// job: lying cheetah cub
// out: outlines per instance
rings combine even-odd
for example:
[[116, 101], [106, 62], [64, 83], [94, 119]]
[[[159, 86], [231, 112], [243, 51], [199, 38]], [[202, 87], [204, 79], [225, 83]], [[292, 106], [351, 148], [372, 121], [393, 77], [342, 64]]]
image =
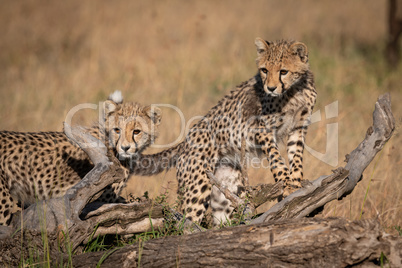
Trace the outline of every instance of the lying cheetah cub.
[[[22, 132], [0, 131], [0, 224], [9, 224], [11, 219], [11, 213], [23, 206], [27, 207], [38, 199], [40, 200], [63, 196], [65, 192], [83, 178], [93, 167], [92, 163], [84, 151], [71, 144], [64, 132]], [[152, 143], [157, 135], [156, 127], [160, 124], [161, 114], [159, 109], [148, 106], [142, 106], [136, 103], [122, 103], [121, 94], [114, 92], [104, 104], [105, 115], [103, 124], [96, 124], [88, 129], [89, 133], [105, 142], [107, 148], [113, 151], [120, 161], [129, 174], [129, 159], [139, 154]], [[126, 180], [118, 184], [114, 184], [108, 188], [98, 200], [104, 202], [121, 201], [120, 193], [126, 182], [128, 175]]]
[[[212, 187], [207, 175], [207, 171], [214, 173], [232, 192], [237, 193], [243, 186], [241, 181], [236, 174], [243, 168], [241, 163], [242, 155], [250, 157], [258, 156], [267, 158], [275, 181], [284, 181], [285, 189], [285, 196], [299, 187], [303, 178], [302, 156], [307, 128], [316, 98], [316, 94], [313, 75], [309, 68], [307, 47], [303, 43], [292, 41], [285, 41], [269, 42], [259, 38], [254, 41], [257, 48], [257, 62], [258, 74], [240, 85], [227, 95], [198, 122], [191, 128], [185, 140], [176, 147], [169, 149], [169, 155], [177, 155], [177, 177], [179, 184], [179, 194], [183, 198], [182, 209], [188, 218], [199, 223], [204, 216], [207, 207], [211, 206], [215, 225], [229, 218], [233, 210], [230, 203], [216, 187]], [[286, 140], [289, 168], [278, 150], [278, 144]], [[147, 175], [147, 171], [143, 170], [142, 174]]]

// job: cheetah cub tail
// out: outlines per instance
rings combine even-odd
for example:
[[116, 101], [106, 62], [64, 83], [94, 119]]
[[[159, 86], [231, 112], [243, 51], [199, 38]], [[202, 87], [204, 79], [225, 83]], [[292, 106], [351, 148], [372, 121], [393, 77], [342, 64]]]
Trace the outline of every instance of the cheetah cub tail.
[[117, 104], [121, 104], [123, 102], [123, 98], [122, 94], [120, 90], [117, 90], [115, 91], [109, 95], [108, 100], [110, 100], [116, 103]]

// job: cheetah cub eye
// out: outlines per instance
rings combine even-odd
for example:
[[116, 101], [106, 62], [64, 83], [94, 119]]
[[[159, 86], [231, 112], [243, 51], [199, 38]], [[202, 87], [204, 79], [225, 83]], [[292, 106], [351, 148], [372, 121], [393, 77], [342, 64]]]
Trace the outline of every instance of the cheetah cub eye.
[[113, 130], [116, 134], [120, 134], [121, 130], [118, 128], [113, 128]]
[[133, 131], [133, 134], [134, 136], [140, 134], [141, 132], [141, 130], [137, 129]]
[[284, 76], [285, 75], [289, 72], [286, 70], [282, 70], [284, 69], [280, 70], [280, 75]]

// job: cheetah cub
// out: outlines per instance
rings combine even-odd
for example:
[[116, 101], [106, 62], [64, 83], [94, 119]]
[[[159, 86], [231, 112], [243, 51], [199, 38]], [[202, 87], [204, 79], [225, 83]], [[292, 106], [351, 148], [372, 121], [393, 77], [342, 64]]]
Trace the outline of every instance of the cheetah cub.
[[[0, 131], [0, 224], [9, 225], [11, 218], [11, 213], [19, 210], [22, 206], [26, 207], [38, 200], [48, 199], [63, 196], [65, 192], [83, 178], [93, 167], [92, 163], [85, 152], [71, 143], [63, 132], [22, 132]], [[126, 172], [127, 176], [123, 182], [110, 185], [98, 200], [103, 202], [124, 201], [119, 195], [130, 173], [130, 158], [141, 154], [153, 142], [157, 135], [157, 127], [160, 123], [161, 113], [159, 109], [128, 102], [124, 104], [120, 92], [114, 92], [104, 104], [104, 118], [102, 122], [98, 123], [87, 129], [89, 133], [104, 142], [107, 148], [117, 156]]]
[[[179, 193], [182, 197], [182, 210], [190, 220], [200, 222], [204, 216], [206, 209], [211, 206], [215, 225], [225, 221], [230, 217], [233, 210], [230, 203], [216, 187], [212, 187], [206, 172], [210, 171], [228, 187], [233, 193], [239, 193], [243, 185], [239, 177], [242, 167], [241, 160], [243, 155], [250, 157], [258, 156], [267, 158], [270, 165], [270, 169], [276, 182], [283, 181], [285, 186], [285, 196], [301, 186], [303, 175], [302, 157], [306, 132], [309, 121], [317, 95], [315, 89], [313, 75], [309, 68], [307, 47], [303, 43], [292, 41], [283, 41], [269, 42], [259, 38], [254, 41], [257, 48], [257, 60], [258, 74], [240, 85], [227, 95], [198, 122], [191, 128], [185, 140], [176, 147], [178, 156], [176, 164], [179, 187]], [[278, 150], [278, 144], [284, 140], [287, 144], [287, 152], [288, 166]], [[170, 154], [176, 149], [170, 148]]]

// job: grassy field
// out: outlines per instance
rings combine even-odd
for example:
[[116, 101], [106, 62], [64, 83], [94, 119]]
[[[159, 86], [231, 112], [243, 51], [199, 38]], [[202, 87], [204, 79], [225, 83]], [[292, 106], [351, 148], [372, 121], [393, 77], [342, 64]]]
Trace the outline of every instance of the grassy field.
[[[2, 1], [0, 12], [0, 28], [2, 35], [0, 46], [0, 129], [24, 131], [60, 130], [69, 110], [80, 103], [97, 103], [105, 99], [110, 92], [120, 88], [126, 100], [149, 104], [154, 103], [175, 105], [184, 114], [186, 122], [195, 116], [202, 116], [222, 97], [239, 83], [248, 79], [256, 73], [254, 38], [259, 37], [269, 40], [292, 38], [303, 42], [309, 47], [311, 69], [315, 74], [318, 98], [315, 110], [320, 112], [323, 120], [311, 125], [306, 144], [317, 152], [326, 153], [328, 124], [338, 124], [337, 145], [333, 143], [329, 150], [338, 150], [334, 166], [325, 163], [306, 151], [304, 159], [305, 177], [312, 180], [343, 164], [344, 156], [358, 145], [372, 121], [372, 113], [376, 99], [382, 93], [391, 92], [393, 108], [397, 123], [397, 130], [382, 152], [365, 171], [363, 179], [352, 194], [343, 200], [330, 203], [323, 212], [323, 216], [340, 216], [353, 219], [378, 217], [387, 231], [394, 232], [393, 226], [402, 226], [402, 163], [400, 126], [402, 119], [402, 64], [396, 69], [388, 69], [384, 57], [386, 38], [386, 1], [369, 0], [344, 1], [238, 1], [177, 1], [52, 1], [42, 0], [13, 1]], [[133, 177], [126, 191], [140, 196], [146, 190], [153, 198], [168, 189], [172, 203], [175, 198], [177, 183], [173, 171], [152, 177]], [[180, 117], [172, 110], [165, 107], [158, 144], [165, 144], [176, 140], [180, 132]], [[268, 169], [256, 169], [249, 172], [252, 184], [274, 181]], [[75, 114], [74, 123], [88, 124], [97, 117], [97, 111], [85, 110]], [[338, 113], [335, 118], [325, 119], [325, 106], [338, 101]], [[156, 147], [148, 152], [157, 152]], [[368, 189], [367, 200], [363, 201]]]

